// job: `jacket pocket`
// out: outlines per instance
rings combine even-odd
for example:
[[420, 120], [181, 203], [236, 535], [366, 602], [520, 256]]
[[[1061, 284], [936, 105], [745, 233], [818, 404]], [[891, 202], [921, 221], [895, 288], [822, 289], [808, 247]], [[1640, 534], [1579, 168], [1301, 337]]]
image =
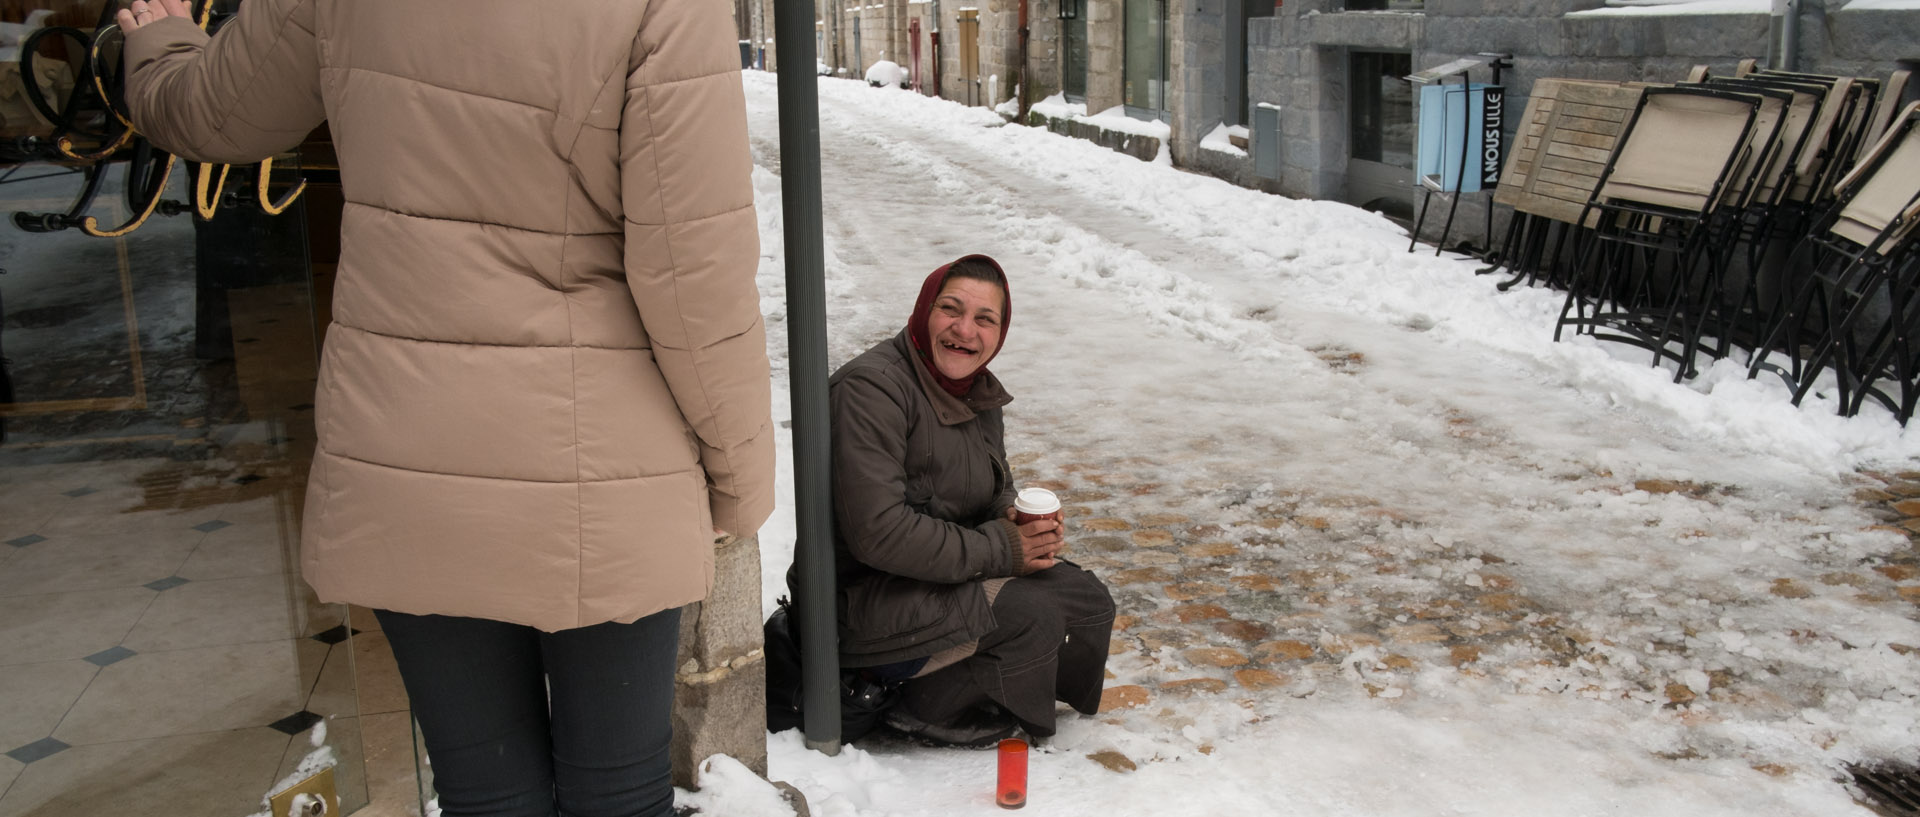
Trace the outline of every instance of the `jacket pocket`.
[[847, 590], [846, 627], [855, 643], [896, 648], [937, 637], [942, 623], [951, 619], [951, 605], [930, 585], [910, 578], [887, 575], [855, 586]]

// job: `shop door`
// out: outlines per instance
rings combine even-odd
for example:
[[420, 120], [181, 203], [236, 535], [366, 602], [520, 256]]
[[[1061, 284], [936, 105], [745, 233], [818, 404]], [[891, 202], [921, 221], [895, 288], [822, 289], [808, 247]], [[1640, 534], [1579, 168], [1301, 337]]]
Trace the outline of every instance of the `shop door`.
[[[97, 145], [103, 114], [96, 100], [54, 110], [17, 109], [24, 95], [0, 90], [0, 145], [0, 307], [0, 424], [0, 732], [0, 813], [54, 817], [138, 814], [238, 817], [265, 812], [268, 795], [319, 775], [309, 786], [332, 791], [329, 814], [349, 814], [369, 802], [351, 623], [343, 606], [319, 604], [300, 577], [298, 536], [313, 436], [316, 310], [304, 195], [275, 216], [263, 212], [254, 181], [259, 167], [234, 168], [225, 187], [229, 200], [210, 221], [196, 219], [187, 169], [136, 144], [97, 162], [51, 162], [46, 141], [66, 128], [82, 154]], [[77, 38], [42, 37], [0, 82], [37, 81], [44, 98], [66, 100], [82, 63], [70, 60], [114, 6], [78, 0], [52, 3], [39, 23], [78, 28]], [[303, 172], [297, 154], [288, 154], [268, 172], [269, 198], [281, 198]], [[24, 3], [0, 7], [0, 21], [25, 24]], [[96, 232], [126, 231], [112, 238], [89, 235], [67, 215], [92, 218]], [[411, 756], [402, 695], [397, 749]], [[74, 209], [95, 173], [100, 184], [89, 206]]]
[[978, 9], [962, 9], [959, 13], [958, 24], [960, 31], [959, 55], [962, 102], [968, 105], [981, 105], [979, 67]]
[[1353, 51], [1349, 55], [1349, 157], [1346, 201], [1409, 222], [1412, 217], [1413, 153], [1416, 124], [1412, 115], [1411, 63], [1409, 54]]
[[917, 17], [908, 21], [908, 37], [910, 53], [909, 60], [909, 86], [913, 89], [918, 90], [922, 89], [921, 72], [921, 36], [920, 21]]

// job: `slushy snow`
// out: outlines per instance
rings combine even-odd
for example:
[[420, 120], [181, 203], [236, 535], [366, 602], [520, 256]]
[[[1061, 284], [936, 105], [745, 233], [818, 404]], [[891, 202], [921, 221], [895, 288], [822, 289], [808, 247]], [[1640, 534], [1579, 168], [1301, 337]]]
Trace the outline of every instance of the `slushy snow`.
[[[1474, 597], [1492, 581], [1517, 581], [1542, 609], [1521, 623], [1568, 635], [1549, 653], [1513, 644], [1466, 668], [1412, 649], [1362, 645], [1273, 689], [1173, 698], [1094, 718], [1064, 714], [1059, 735], [1032, 753], [1030, 809], [1054, 815], [1632, 815], [1646, 817], [1865, 815], [1840, 781], [1847, 763], [1920, 760], [1920, 630], [1912, 603], [1855, 589], [1911, 546], [1855, 501], [1862, 469], [1913, 470], [1920, 439], [1874, 405], [1855, 418], [1836, 417], [1828, 389], [1795, 408], [1778, 379], [1747, 380], [1738, 361], [1714, 363], [1683, 385], [1637, 350], [1581, 338], [1550, 340], [1563, 294], [1525, 286], [1501, 294], [1471, 259], [1408, 251], [1405, 230], [1352, 206], [1271, 196], [1002, 120], [989, 111], [844, 80], [819, 81], [830, 366], [899, 331], [925, 273], [965, 253], [988, 252], [1008, 268], [1013, 296], [1008, 344], [992, 366], [1017, 399], [1007, 409], [1007, 442], [1023, 479], [1044, 478], [1087, 456], [1134, 464], [1162, 487], [1136, 502], [1218, 526], [1248, 557], [1307, 575], [1340, 576], [1315, 623], [1276, 619], [1277, 635], [1332, 649], [1352, 632], [1419, 626], [1385, 599]], [[825, 757], [790, 732], [769, 736], [771, 775], [804, 791], [816, 816], [993, 814], [993, 754], [871, 742]], [[788, 416], [785, 261], [774, 75], [745, 72], [761, 232], [760, 283], [776, 375], [775, 418]], [[781, 814], [768, 784], [718, 757], [683, 801], [714, 815]], [[762, 532], [764, 603], [782, 594], [793, 545], [791, 430], [781, 426], [779, 509]], [[1113, 684], [1154, 684], [1178, 656], [1132, 648], [1112, 657]], [[1255, 537], [1263, 507], [1322, 515], [1327, 531], [1286, 528], [1284, 545]], [[1155, 600], [1118, 591], [1123, 614], [1150, 614]], [[1683, 480], [1695, 491], [1642, 491], [1639, 480]], [[1115, 772], [1088, 756], [1121, 754], [1138, 768]]]

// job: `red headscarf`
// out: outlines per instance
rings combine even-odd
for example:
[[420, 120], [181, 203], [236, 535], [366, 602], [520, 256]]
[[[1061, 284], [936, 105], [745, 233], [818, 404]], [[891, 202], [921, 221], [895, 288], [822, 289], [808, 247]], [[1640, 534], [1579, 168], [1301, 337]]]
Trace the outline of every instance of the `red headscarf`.
[[[986, 365], [1004, 345], [1011, 318], [1011, 298], [1004, 271], [997, 262], [987, 256], [975, 254], [962, 257], [933, 271], [924, 282], [909, 321], [908, 331], [912, 343], [919, 355], [922, 363], [943, 390], [957, 398], [964, 398], [979, 374], [986, 372]], [[947, 377], [932, 363], [929, 318], [935, 301], [944, 286], [950, 270], [954, 265], [970, 260], [985, 262], [1000, 274], [1000, 284], [1004, 301], [999, 324], [999, 339], [994, 349], [973, 372], [962, 378], [956, 379]]]

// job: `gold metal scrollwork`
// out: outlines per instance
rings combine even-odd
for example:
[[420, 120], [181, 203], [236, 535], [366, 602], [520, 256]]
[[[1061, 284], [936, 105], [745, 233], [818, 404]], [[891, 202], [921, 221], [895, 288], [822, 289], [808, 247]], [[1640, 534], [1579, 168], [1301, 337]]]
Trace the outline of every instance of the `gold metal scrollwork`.
[[303, 179], [299, 179], [294, 187], [279, 201], [272, 200], [269, 193], [269, 182], [273, 160], [269, 158], [260, 162], [257, 182], [258, 202], [262, 210], [269, 215], [279, 215], [305, 191], [307, 182]]
[[[110, 161], [130, 148], [145, 151], [140, 132], [108, 90], [104, 65], [104, 46], [120, 29], [107, 23], [95, 33], [89, 52], [91, 83], [103, 106], [119, 126], [117, 135], [111, 130], [99, 137], [103, 141], [80, 148], [71, 136], [62, 134], [53, 142], [54, 153], [65, 160], [98, 165]], [[106, 230], [95, 216], [85, 215], [77, 224], [85, 234], [97, 237], [122, 237], [140, 228], [156, 211], [179, 212], [185, 207], [169, 201], [163, 209], [163, 199], [179, 161], [177, 156], [168, 153], [164, 167], [140, 211], [124, 224]], [[204, 220], [216, 217], [232, 165], [220, 164], [200, 163], [193, 193], [193, 210]], [[256, 185], [258, 207], [268, 215], [281, 215], [306, 191], [307, 180], [300, 178], [277, 199], [270, 194], [270, 183], [273, 161], [270, 157], [259, 164]], [[67, 215], [48, 214], [44, 223], [74, 225], [74, 219], [87, 208], [96, 188], [93, 181]], [[212, 2], [204, 2], [197, 16], [197, 25], [205, 32], [212, 21]], [[126, 70], [123, 38], [120, 71]], [[134, 164], [130, 164], [128, 184], [133, 184]], [[56, 225], [45, 229], [63, 229]]]
[[161, 181], [141, 212], [126, 223], [111, 230], [100, 230], [97, 218], [91, 215], [86, 216], [80, 227], [83, 232], [93, 237], [119, 237], [129, 234], [143, 225], [159, 205], [177, 161], [177, 157], [169, 154], [162, 172]]
[[209, 179], [213, 177], [214, 164], [202, 163], [199, 167], [195, 195], [195, 210], [202, 219], [211, 220], [217, 213], [220, 198], [232, 165], [219, 165], [217, 180], [213, 182], [211, 191], [209, 191]]

